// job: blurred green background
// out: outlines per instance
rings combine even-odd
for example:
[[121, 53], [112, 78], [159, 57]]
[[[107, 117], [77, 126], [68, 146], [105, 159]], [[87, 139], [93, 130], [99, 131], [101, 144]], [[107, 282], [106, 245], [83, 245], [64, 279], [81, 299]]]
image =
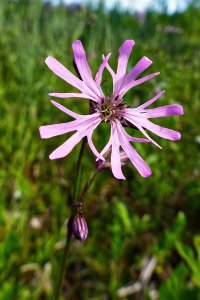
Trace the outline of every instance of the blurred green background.
[[[128, 12], [120, 12], [117, 7], [108, 12], [102, 3], [94, 10], [90, 6], [76, 7], [61, 4], [56, 6], [40, 1], [15, 0], [11, 1], [1, 0], [0, 5], [0, 266], [0, 300], [51, 299], [55, 280], [58, 275], [66, 233], [66, 223], [71, 211], [70, 196], [72, 192], [76, 166], [80, 145], [65, 159], [54, 161], [49, 161], [48, 156], [67, 136], [63, 136], [47, 140], [40, 140], [38, 129], [41, 125], [64, 122], [70, 119], [51, 105], [48, 92], [68, 92], [75, 90], [53, 74], [43, 62], [49, 53], [73, 71], [71, 43], [77, 38], [83, 42], [93, 74], [101, 62], [101, 55], [112, 51], [111, 64], [116, 69], [118, 48], [125, 39], [134, 39], [136, 43], [129, 62], [129, 69], [144, 55], [153, 60], [154, 64], [147, 73], [161, 71], [159, 76], [127, 93], [126, 101], [133, 106], [148, 100], [160, 89], [166, 89], [166, 93], [155, 105], [178, 103], [184, 106], [185, 115], [181, 117], [173, 117], [156, 120], [158, 124], [178, 130], [182, 133], [182, 139], [176, 143], [156, 138], [164, 150], [157, 149], [151, 144], [136, 145], [136, 149], [152, 168], [153, 175], [146, 179], [142, 178], [130, 163], [123, 167], [127, 180], [122, 182], [115, 179], [110, 170], [100, 172], [85, 199], [85, 211], [90, 233], [85, 245], [73, 239], [67, 258], [66, 273], [60, 299], [89, 300], [130, 299], [192, 300], [200, 299], [200, 186], [199, 182], [200, 168], [200, 133], [199, 129], [200, 103], [199, 91], [200, 73], [200, 16], [199, 1], [191, 2], [185, 11], [168, 15], [165, 8], [166, 1], [161, 1], [159, 13], [152, 8], [144, 14], [135, 14]], [[86, 151], [83, 162], [81, 182], [83, 186], [95, 168], [95, 160], [90, 151]], [[57, 100], [76, 112], [85, 113], [88, 108], [87, 100], [64, 100]], [[96, 143], [100, 145], [105, 143], [106, 135], [102, 126], [96, 135]], [[105, 77], [109, 79], [109, 75], [105, 72]], [[108, 89], [112, 86], [108, 82]]]

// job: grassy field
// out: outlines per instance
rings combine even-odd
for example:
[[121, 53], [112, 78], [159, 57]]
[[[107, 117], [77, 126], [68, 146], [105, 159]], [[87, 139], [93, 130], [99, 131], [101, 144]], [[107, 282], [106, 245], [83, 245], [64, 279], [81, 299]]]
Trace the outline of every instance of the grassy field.
[[[93, 74], [101, 61], [101, 55], [112, 51], [111, 64], [116, 69], [118, 48], [125, 39], [134, 39], [136, 44], [129, 62], [129, 70], [144, 54], [155, 62], [149, 72], [161, 71], [159, 76], [127, 93], [125, 100], [133, 106], [150, 99], [160, 89], [165, 89], [167, 93], [159, 100], [158, 105], [180, 103], [184, 107], [185, 115], [181, 117], [172, 117], [159, 120], [159, 124], [180, 131], [183, 138], [178, 142], [156, 139], [164, 149], [158, 150], [151, 144], [136, 145], [136, 149], [152, 168], [153, 175], [146, 179], [142, 178], [129, 163], [124, 169], [127, 181], [117, 181], [109, 170], [100, 172], [85, 199], [85, 214], [89, 228], [89, 236], [84, 245], [73, 239], [67, 258], [66, 272], [63, 284], [61, 299], [85, 300], [135, 299], [188, 300], [200, 300], [200, 294], [200, 157], [199, 153], [200, 143], [199, 118], [200, 114], [200, 45], [199, 41], [200, 29], [200, 14], [199, 3], [193, 4], [184, 12], [169, 16], [163, 11], [159, 14], [150, 10], [143, 19], [127, 13], [122, 14], [116, 9], [106, 14], [102, 5], [95, 11], [88, 7], [73, 10], [61, 5], [53, 7], [40, 1], [15, 0], [10, 1], [2, 0], [0, 4], [0, 300], [25, 300], [52, 299], [54, 284], [59, 272], [66, 233], [66, 225], [71, 209], [71, 201], [77, 161], [80, 145], [65, 159], [54, 161], [49, 161], [48, 156], [66, 137], [59, 137], [47, 140], [40, 140], [38, 127], [42, 125], [65, 122], [67, 117], [51, 105], [48, 93], [57, 91], [69, 92], [74, 89], [57, 77], [47, 68], [44, 62], [47, 55], [53, 55], [73, 72], [71, 43], [77, 38], [83, 42]], [[79, 192], [95, 169], [95, 160], [87, 147], [82, 168], [82, 176]], [[75, 112], [87, 113], [88, 101], [75, 100], [59, 100]], [[106, 135], [102, 126], [96, 135], [96, 143], [103, 146]], [[136, 283], [141, 288], [139, 292], [135, 291]], [[108, 80], [106, 88], [110, 89], [111, 85]], [[148, 273], [148, 278], [144, 279], [144, 272]], [[148, 272], [148, 266], [152, 267], [152, 272]], [[107, 72], [104, 77], [109, 79]]]

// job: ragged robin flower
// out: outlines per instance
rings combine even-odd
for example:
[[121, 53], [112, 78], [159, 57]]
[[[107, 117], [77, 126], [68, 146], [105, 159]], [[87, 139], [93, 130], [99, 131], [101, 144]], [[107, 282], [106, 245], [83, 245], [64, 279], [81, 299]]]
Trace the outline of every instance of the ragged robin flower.
[[[75, 131], [75, 133], [54, 151], [50, 155], [50, 159], [58, 159], [64, 157], [69, 154], [76, 145], [86, 136], [90, 148], [98, 160], [104, 161], [106, 152], [110, 149], [111, 153], [110, 162], [113, 175], [118, 179], [125, 179], [121, 167], [122, 163], [120, 153], [123, 152], [143, 177], [151, 176], [151, 169], [134, 148], [131, 143], [140, 142], [151, 142], [161, 148], [148, 134], [146, 130], [150, 131], [162, 138], [175, 141], [180, 139], [180, 133], [174, 130], [162, 127], [153, 123], [149, 119], [169, 116], [182, 115], [183, 111], [182, 105], [174, 104], [154, 108], [147, 108], [154, 102], [165, 92], [163, 91], [157, 93], [153, 98], [146, 102], [135, 108], [131, 108], [126, 105], [123, 98], [126, 93], [132, 88], [147, 81], [158, 75], [160, 73], [154, 73], [138, 79], [141, 73], [147, 69], [153, 62], [144, 56], [127, 74], [127, 68], [128, 60], [135, 42], [132, 40], [127, 40], [120, 46], [117, 69], [115, 73], [108, 63], [110, 54], [104, 57], [94, 79], [90, 70], [82, 44], [78, 39], [72, 45], [74, 56], [74, 60], [80, 76], [80, 79], [74, 75], [65, 67], [54, 58], [50, 56], [45, 61], [49, 68], [58, 76], [79, 90], [81, 93], [52, 93], [49, 95], [60, 98], [80, 98], [89, 99], [91, 108], [89, 115], [83, 115], [73, 112], [67, 108], [52, 100], [52, 104], [75, 120], [64, 123], [42, 126], [40, 128], [40, 134], [42, 138], [48, 138], [64, 134]], [[92, 139], [93, 132], [101, 122], [110, 123], [111, 132], [109, 140], [101, 152], [97, 151]], [[113, 92], [112, 96], [105, 96], [101, 86], [102, 78], [102, 74], [105, 68], [110, 72], [113, 80]], [[125, 130], [126, 126], [139, 129], [146, 138], [139, 138], [131, 136]]]

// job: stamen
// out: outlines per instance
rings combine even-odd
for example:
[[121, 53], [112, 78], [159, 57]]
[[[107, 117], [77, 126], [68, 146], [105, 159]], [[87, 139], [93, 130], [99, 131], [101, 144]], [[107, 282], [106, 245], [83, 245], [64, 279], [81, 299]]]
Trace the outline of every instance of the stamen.
[[117, 96], [117, 100], [118, 102], [120, 99], [120, 103], [118, 105], [113, 99], [108, 96], [106, 96], [103, 100], [102, 98], [102, 103], [97, 106], [96, 107], [96, 112], [100, 113], [103, 121], [106, 123], [107, 122], [114, 118], [122, 119], [121, 118], [121, 110], [126, 106], [123, 104], [121, 104], [121, 100], [120, 98], [119, 100]]

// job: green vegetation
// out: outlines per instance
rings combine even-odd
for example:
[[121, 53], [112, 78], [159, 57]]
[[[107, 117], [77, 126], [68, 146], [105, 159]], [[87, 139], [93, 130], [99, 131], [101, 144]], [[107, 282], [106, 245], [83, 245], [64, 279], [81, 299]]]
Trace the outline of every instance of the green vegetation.
[[[69, 252], [61, 299], [85, 300], [120, 299], [153, 299], [157, 293], [160, 300], [200, 300], [200, 186], [199, 182], [200, 170], [200, 157], [199, 153], [200, 135], [199, 131], [200, 99], [199, 85], [200, 79], [200, 46], [199, 42], [200, 24], [200, 11], [197, 5], [191, 5], [185, 12], [169, 16], [164, 11], [159, 14], [150, 10], [143, 21], [130, 14], [122, 14], [116, 9], [106, 14], [102, 5], [95, 11], [88, 7], [72, 11], [62, 5], [53, 7], [40, 1], [12, 0], [1, 0], [0, 6], [0, 218], [0, 300], [25, 300], [52, 299], [53, 287], [58, 274], [66, 233], [66, 224], [71, 208], [71, 198], [76, 166], [80, 145], [66, 158], [58, 161], [49, 161], [48, 156], [66, 137], [58, 137], [48, 140], [40, 140], [38, 129], [41, 125], [64, 122], [67, 117], [51, 105], [48, 92], [65, 92], [74, 90], [49, 70], [44, 63], [45, 58], [49, 53], [73, 71], [71, 43], [76, 39], [81, 39], [85, 47], [91, 67], [94, 73], [101, 61], [101, 55], [112, 51], [111, 66], [116, 67], [118, 48], [125, 39], [134, 39], [136, 43], [129, 64], [129, 68], [144, 55], [155, 61], [150, 71], [161, 71], [159, 76], [127, 93], [126, 100], [130, 105], [138, 104], [151, 98], [158, 89], [166, 89], [165, 95], [159, 100], [158, 105], [181, 103], [184, 107], [185, 113], [184, 117], [172, 117], [159, 120], [161, 125], [181, 131], [183, 137], [178, 143], [157, 139], [164, 150], [156, 149], [153, 144], [143, 145], [136, 145], [136, 149], [152, 168], [153, 174], [147, 179], [142, 178], [130, 164], [124, 167], [127, 181], [119, 182], [112, 175], [110, 170], [100, 172], [85, 199], [85, 211], [90, 233], [85, 245], [73, 239]], [[79, 191], [91, 175], [95, 168], [95, 161], [91, 152], [86, 148]], [[88, 112], [88, 100], [62, 100], [58, 101], [76, 112]], [[103, 125], [96, 135], [96, 144], [103, 145], [105, 136]], [[145, 281], [142, 273], [151, 260], [154, 264], [152, 272]], [[133, 294], [122, 288], [130, 284], [133, 288], [136, 282], [143, 289]], [[111, 85], [108, 80], [105, 84], [105, 89], [110, 89]], [[109, 74], [105, 73], [105, 78], [109, 79]]]

